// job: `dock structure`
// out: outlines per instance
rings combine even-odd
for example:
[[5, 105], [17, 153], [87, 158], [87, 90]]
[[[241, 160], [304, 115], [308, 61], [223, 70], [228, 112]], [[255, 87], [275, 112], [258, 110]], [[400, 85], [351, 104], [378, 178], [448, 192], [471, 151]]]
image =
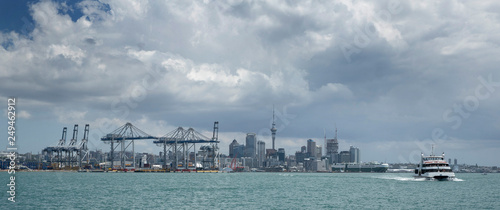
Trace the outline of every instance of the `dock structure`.
[[86, 158], [86, 165], [88, 165], [90, 161], [90, 156], [88, 148], [88, 144], [89, 128], [89, 124], [86, 124], [85, 127], [84, 132], [84, 136], [80, 143], [78, 147], [78, 151], [79, 155], [78, 154], [79, 162], [79, 168], [82, 169], [82, 160], [83, 162]]
[[101, 138], [101, 141], [105, 142], [110, 144], [111, 149], [110, 150], [110, 156], [111, 168], [115, 167], [114, 166], [114, 153], [116, 149], [120, 146], [120, 165], [121, 169], [126, 169], [126, 161], [127, 157], [125, 151], [132, 145], [133, 168], [136, 168], [135, 153], [135, 147], [134, 140], [140, 140], [157, 139], [157, 137], [150, 135], [138, 128], [132, 125], [131, 123], [127, 122], [126, 124], [116, 129], [112, 132]]
[[[189, 170], [189, 163], [192, 161], [195, 170], [198, 168], [196, 164], [197, 162], [196, 144], [207, 144], [200, 147], [201, 152], [197, 153], [202, 155], [202, 168], [205, 170], [212, 170], [217, 169], [217, 163], [216, 165], [218, 146], [218, 122], [214, 122], [214, 135], [211, 139], [198, 132], [192, 128], [186, 129], [179, 127], [154, 141], [156, 145], [163, 148], [163, 169], [167, 169], [167, 151], [174, 153], [174, 159], [172, 163], [172, 169], [176, 171], [180, 168], [178, 167], [181, 166], [183, 170]], [[191, 149], [194, 153], [194, 159], [190, 161], [189, 152]], [[181, 153], [179, 158], [179, 151]]]
[[88, 148], [87, 146], [89, 130], [89, 124], [85, 124], [84, 136], [80, 143], [81, 144], [77, 144], [78, 130], [78, 124], [74, 125], [72, 140], [66, 145], [67, 127], [63, 127], [62, 137], [55, 146], [49, 146], [43, 149], [42, 152], [47, 158], [47, 161], [52, 165], [57, 162], [57, 168], [74, 167], [78, 165], [81, 169], [82, 165], [82, 161], [84, 158], [88, 158]]
[[57, 167], [61, 168], [63, 165], [65, 161], [63, 156], [64, 154], [64, 148], [66, 143], [67, 127], [64, 127], [62, 132], [62, 136], [61, 138], [55, 146], [49, 146], [43, 149], [42, 152], [47, 158], [47, 160], [52, 166], [54, 162], [57, 163]]
[[[218, 170], [218, 122], [214, 123], [213, 137], [211, 138], [205, 136], [192, 128], [186, 129], [179, 127], [172, 131], [161, 137], [152, 136], [128, 122], [127, 123], [102, 137], [101, 141], [110, 145], [110, 152], [108, 158], [111, 170], [117, 169], [118, 171], [136, 169], [137, 160], [135, 150], [135, 141], [140, 140], [152, 140], [157, 145], [163, 148], [163, 165], [161, 171], [178, 170], [179, 168], [183, 171], [196, 171], [197, 169], [210, 170]], [[78, 132], [78, 125], [75, 123], [72, 139], [66, 145], [67, 127], [64, 127], [61, 139], [53, 146], [46, 147], [42, 151], [46, 160], [55, 169], [75, 169], [77, 166], [80, 170], [87, 169], [92, 169], [93, 167], [89, 165], [90, 153], [88, 149], [89, 124], [85, 124], [84, 138], [79, 142], [77, 142]], [[167, 166], [167, 153], [172, 151], [175, 157], [171, 158], [172, 168]], [[194, 151], [194, 157], [190, 156], [190, 151]], [[120, 165], [114, 165], [119, 158]], [[196, 151], [198, 145], [199, 151]]]

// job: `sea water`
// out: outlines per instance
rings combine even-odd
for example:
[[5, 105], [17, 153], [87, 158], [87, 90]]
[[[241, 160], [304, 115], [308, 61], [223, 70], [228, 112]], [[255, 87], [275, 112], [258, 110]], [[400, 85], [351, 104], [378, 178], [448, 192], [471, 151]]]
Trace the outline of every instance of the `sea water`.
[[500, 174], [456, 174], [456, 181], [427, 181], [415, 180], [411, 174], [375, 173], [87, 173], [65, 172], [16, 172], [16, 203], [8, 201], [8, 185], [10, 174], [1, 171], [0, 176], [4, 188], [0, 203], [2, 209], [39, 209], [43, 208], [60, 209], [182, 209], [340, 209], [357, 209], [361, 208], [380, 209], [500, 209]]

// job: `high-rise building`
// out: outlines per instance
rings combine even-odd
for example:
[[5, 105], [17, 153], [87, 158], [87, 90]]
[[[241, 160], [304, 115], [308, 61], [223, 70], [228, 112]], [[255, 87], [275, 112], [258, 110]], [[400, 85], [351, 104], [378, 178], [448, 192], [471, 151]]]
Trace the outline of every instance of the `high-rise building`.
[[303, 163], [305, 158], [306, 158], [307, 153], [303, 152], [297, 151], [295, 154], [296, 163]]
[[458, 163], [456, 157], [454, 160], [454, 165], [452, 169], [452, 170], [456, 172], [460, 170], [459, 169]]
[[308, 155], [306, 156], [311, 157], [316, 157], [317, 152], [316, 151], [316, 144], [314, 140], [310, 139], [308, 140], [307, 141], [307, 151]]
[[337, 161], [338, 151], [339, 146], [338, 148], [337, 131], [337, 127], [335, 130], [335, 135], [334, 139], [327, 139], [326, 146], [326, 155], [329, 159], [330, 164], [331, 163], [335, 163], [339, 161]]
[[265, 160], [265, 151], [266, 153], [265, 146], [265, 142], [261, 141], [258, 141], [257, 144], [257, 155], [258, 165], [259, 167], [263, 167], [263, 163]]
[[350, 152], [348, 151], [341, 151], [339, 154], [339, 158], [337, 159], [339, 159], [338, 163], [349, 163], [350, 161]]
[[301, 151], [299, 152], [303, 153], [307, 153], [307, 147], [306, 146], [302, 146], [301, 149]]
[[270, 129], [272, 133], [272, 149], [275, 150], [275, 137], [277, 129], [275, 126], [275, 120], [274, 109], [274, 105], [273, 108], [273, 119], [272, 128]]
[[266, 158], [270, 159], [274, 159], [272, 158], [276, 159], [277, 155], [277, 151], [273, 149], [266, 149]]
[[284, 162], [285, 160], [285, 149], [283, 148], [279, 148], [277, 154], [278, 152], [278, 159], [280, 162]]
[[244, 157], [245, 145], [239, 144], [241, 145], [234, 146], [233, 149], [234, 157]]
[[240, 145], [235, 138], [232, 142], [232, 143], [229, 144], [229, 157], [234, 157], [234, 148]]
[[350, 157], [350, 162], [353, 163], [359, 163], [360, 161], [360, 159], [359, 148], [351, 146], [350, 147], [350, 151], [349, 149]]
[[322, 156], [322, 146], [321, 145], [317, 145], [316, 148], [316, 153], [317, 151], [316, 156], [319, 160]]
[[256, 157], [256, 151], [257, 141], [256, 134], [254, 133], [247, 133], [246, 139], [245, 156], [245, 157], [249, 157], [254, 158]]
[[337, 139], [327, 139], [326, 151], [326, 155], [329, 159], [330, 164], [331, 163], [334, 163], [336, 158], [338, 154], [338, 143]]

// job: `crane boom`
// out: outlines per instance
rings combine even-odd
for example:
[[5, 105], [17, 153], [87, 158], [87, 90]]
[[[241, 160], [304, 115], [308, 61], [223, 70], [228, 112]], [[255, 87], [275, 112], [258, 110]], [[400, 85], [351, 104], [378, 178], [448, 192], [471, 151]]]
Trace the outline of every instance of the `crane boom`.
[[61, 140], [60, 138], [58, 145], [56, 146], [64, 146], [66, 141], [67, 127], [64, 127], [63, 130]]
[[74, 127], [73, 133], [73, 137], [70, 142], [69, 145], [70, 146], [75, 146], [77, 142], [78, 128], [78, 124], [75, 124]]

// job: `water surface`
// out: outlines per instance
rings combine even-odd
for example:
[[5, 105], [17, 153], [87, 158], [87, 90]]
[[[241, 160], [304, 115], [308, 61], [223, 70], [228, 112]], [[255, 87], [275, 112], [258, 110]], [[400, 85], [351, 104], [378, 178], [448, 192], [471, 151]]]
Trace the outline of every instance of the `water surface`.
[[417, 181], [412, 178], [412, 174], [370, 173], [172, 173], [86, 173], [64, 172], [17, 172], [16, 177], [16, 204], [8, 202], [7, 186], [9, 174], [2, 172], [0, 178], [4, 183], [4, 194], [0, 202], [2, 207], [13, 207], [23, 209], [56, 208], [71, 209], [94, 208], [98, 209], [121, 208], [136, 208], [177, 209], [181, 208], [220, 209], [321, 209], [344, 208], [377, 208], [430, 209], [443, 208], [447, 209], [464, 208], [470, 209], [485, 208], [495, 209], [500, 208], [500, 174], [457, 174], [458, 179], [454, 181]]

